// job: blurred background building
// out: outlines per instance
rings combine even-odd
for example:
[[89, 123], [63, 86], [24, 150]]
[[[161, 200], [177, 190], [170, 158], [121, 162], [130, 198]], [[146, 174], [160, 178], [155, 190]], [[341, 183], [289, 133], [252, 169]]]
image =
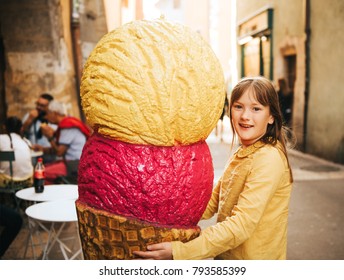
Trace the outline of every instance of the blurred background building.
[[344, 1], [338, 0], [245, 0], [92, 0], [0, 0], [0, 122], [7, 116], [16, 115], [21, 117], [30, 109], [34, 107], [34, 103], [41, 92], [50, 92], [59, 100], [67, 104], [70, 114], [83, 118], [79, 95], [79, 87], [83, 64], [101, 37], [109, 31], [132, 20], [157, 18], [163, 15], [165, 19], [185, 24], [201, 34], [209, 43], [221, 62], [229, 93], [234, 84], [243, 76], [262, 75], [272, 80], [278, 89], [278, 80], [285, 79], [292, 100], [290, 125], [297, 136], [298, 149], [335, 162], [344, 163], [344, 90], [342, 85], [343, 75], [341, 68], [344, 63], [344, 54], [341, 50], [344, 43], [344, 33], [342, 29], [344, 22]]

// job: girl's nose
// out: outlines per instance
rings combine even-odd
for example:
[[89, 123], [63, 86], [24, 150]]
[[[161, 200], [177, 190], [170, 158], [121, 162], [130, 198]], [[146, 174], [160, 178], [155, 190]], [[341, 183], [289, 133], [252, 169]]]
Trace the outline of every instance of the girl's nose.
[[250, 119], [250, 114], [249, 110], [245, 109], [242, 111], [241, 118], [245, 120]]

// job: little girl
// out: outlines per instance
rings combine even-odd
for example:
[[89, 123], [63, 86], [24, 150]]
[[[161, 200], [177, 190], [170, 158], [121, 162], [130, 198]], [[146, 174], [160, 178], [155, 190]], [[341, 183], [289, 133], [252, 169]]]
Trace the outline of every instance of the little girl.
[[202, 218], [207, 220], [217, 213], [217, 223], [213, 226], [209, 227], [202, 231], [199, 237], [186, 243], [177, 241], [161, 243], [148, 246], [146, 252], [135, 252], [140, 258], [159, 259], [204, 259], [208, 258], [248, 260], [253, 259], [268, 260], [286, 259], [288, 210], [293, 178], [287, 155], [284, 131], [282, 127], [282, 116], [279, 104], [278, 96], [272, 84], [268, 79], [260, 77], [242, 79], [234, 88], [230, 97], [229, 111], [233, 133], [233, 139], [237, 135], [241, 145], [230, 159], [222, 176], [214, 189], [210, 200]]

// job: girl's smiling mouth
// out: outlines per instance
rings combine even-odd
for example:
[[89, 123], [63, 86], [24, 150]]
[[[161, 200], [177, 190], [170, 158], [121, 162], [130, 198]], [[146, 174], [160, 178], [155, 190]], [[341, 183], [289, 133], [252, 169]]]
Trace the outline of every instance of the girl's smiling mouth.
[[239, 122], [239, 126], [243, 128], [250, 128], [254, 126], [252, 125], [246, 124], [240, 123]]

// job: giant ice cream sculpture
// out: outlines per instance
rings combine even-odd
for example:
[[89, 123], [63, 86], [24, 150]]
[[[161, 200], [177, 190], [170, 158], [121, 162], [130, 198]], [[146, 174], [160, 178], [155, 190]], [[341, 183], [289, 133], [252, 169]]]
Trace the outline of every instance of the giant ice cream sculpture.
[[130, 259], [136, 257], [131, 253], [136, 250], [145, 250], [147, 245], [164, 241], [179, 240], [185, 242], [198, 236], [201, 230], [197, 225], [210, 197], [213, 183], [213, 168], [211, 155], [205, 140], [214, 128], [221, 113], [224, 100], [224, 83], [222, 69], [214, 53], [200, 35], [184, 26], [163, 20], [136, 21], [122, 26], [105, 35], [99, 42], [85, 64], [81, 86], [82, 105], [87, 121], [95, 131], [84, 147], [79, 167], [79, 198], [76, 203], [78, 215], [80, 236], [85, 259]]

